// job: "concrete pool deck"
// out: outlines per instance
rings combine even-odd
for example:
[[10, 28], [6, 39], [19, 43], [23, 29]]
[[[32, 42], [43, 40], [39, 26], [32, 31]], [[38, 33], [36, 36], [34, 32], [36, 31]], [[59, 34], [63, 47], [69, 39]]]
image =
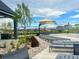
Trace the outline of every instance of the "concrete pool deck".
[[56, 54], [53, 55], [53, 53], [49, 53], [48, 48], [47, 48], [35, 56], [31, 58], [34, 59], [55, 59], [55, 56]]
[[69, 33], [66, 33], [62, 34], [49, 34], [49, 36], [59, 37], [63, 38], [67, 38], [71, 40], [72, 41], [79, 41], [79, 34], [75, 34]]
[[[34, 59], [56, 59], [56, 57], [60, 54], [65, 54], [69, 55], [67, 54], [72, 55], [72, 53], [70, 53], [66, 52], [68, 53], [64, 52], [60, 53], [62, 52], [50, 52], [49, 54], [49, 45], [48, 47], [33, 57], [31, 58]], [[39, 37], [39, 39], [40, 39], [40, 38]], [[41, 38], [41, 40], [42, 40], [42, 39]]]
[[49, 47], [47, 47], [47, 48], [35, 56], [31, 58], [34, 59], [56, 59], [57, 56], [61, 54], [72, 55], [72, 53], [68, 53], [64, 52], [66, 53], [56, 52], [50, 52], [49, 54]]

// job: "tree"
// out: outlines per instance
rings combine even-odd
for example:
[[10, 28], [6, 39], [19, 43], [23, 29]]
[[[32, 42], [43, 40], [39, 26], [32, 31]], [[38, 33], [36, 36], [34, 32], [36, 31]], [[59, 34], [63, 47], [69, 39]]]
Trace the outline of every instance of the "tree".
[[21, 18], [19, 22], [22, 24], [20, 25], [23, 25], [25, 31], [27, 25], [28, 27], [31, 23], [31, 15], [29, 10], [27, 6], [23, 3], [20, 5], [18, 4], [19, 9], [21, 16]]
[[14, 21], [15, 35], [16, 33], [15, 37], [16, 36], [15, 38], [17, 38], [17, 23], [20, 22], [24, 27], [24, 31], [26, 29], [26, 25], [32, 24], [31, 23], [31, 17], [30, 12], [27, 6], [23, 3], [22, 4], [18, 4], [17, 6], [17, 10], [16, 8], [15, 12], [14, 16], [16, 17], [13, 17]]
[[19, 11], [21, 12], [19, 12], [21, 16], [21, 18], [18, 22], [22, 25], [24, 29], [23, 33], [25, 36], [26, 32], [25, 32], [27, 25], [28, 27], [31, 23], [31, 15], [29, 10], [27, 6], [23, 3], [21, 4], [22, 5], [18, 4]]
[[22, 14], [21, 14], [19, 9], [20, 8], [16, 9], [15, 8], [14, 17], [12, 17], [14, 20], [14, 35], [15, 33], [14, 38], [17, 39], [17, 30], [18, 20], [21, 19]]
[[1, 27], [3, 28], [1, 29], [7, 29], [7, 23], [2, 23]]
[[1, 26], [4, 31], [4, 33], [6, 33], [7, 27], [7, 23], [2, 23], [2, 25]]
[[1, 26], [4, 31], [4, 33], [10, 33], [10, 32], [12, 28], [11, 22], [5, 23], [6, 22], [2, 23], [2, 25]]
[[12, 29], [12, 25], [10, 21], [7, 23], [7, 25], [8, 29]]
[[9, 33], [12, 33], [12, 25], [10, 21], [7, 23], [7, 28]]

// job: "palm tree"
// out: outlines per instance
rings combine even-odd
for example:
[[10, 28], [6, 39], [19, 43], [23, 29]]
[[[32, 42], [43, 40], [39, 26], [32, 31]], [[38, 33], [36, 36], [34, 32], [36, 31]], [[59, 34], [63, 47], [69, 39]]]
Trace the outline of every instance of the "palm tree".
[[26, 25], [32, 24], [31, 23], [31, 17], [30, 12], [27, 6], [23, 3], [22, 4], [18, 4], [17, 7], [16, 11], [15, 9], [15, 13], [14, 16], [16, 17], [13, 17], [14, 21], [14, 27], [15, 31], [14, 31], [16, 35], [15, 34], [15, 38], [17, 38], [17, 25], [19, 21], [23, 26], [24, 24], [24, 29], [26, 29]]
[[14, 38], [17, 39], [17, 25], [18, 21], [21, 17], [20, 13], [19, 15], [19, 10], [17, 8], [14, 13], [14, 17], [12, 17], [14, 20]]
[[22, 23], [20, 24], [24, 26], [24, 30], [25, 30], [27, 25], [28, 27], [31, 23], [31, 15], [29, 10], [27, 6], [23, 3], [21, 4], [23, 5], [20, 5], [18, 4], [19, 9], [21, 13], [21, 18], [19, 22]]

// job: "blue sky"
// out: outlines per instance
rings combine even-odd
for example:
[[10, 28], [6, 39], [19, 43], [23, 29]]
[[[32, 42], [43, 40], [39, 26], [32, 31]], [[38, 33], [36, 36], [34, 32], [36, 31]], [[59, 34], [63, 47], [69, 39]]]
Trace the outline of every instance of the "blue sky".
[[[16, 10], [14, 9], [17, 8], [17, 3], [22, 3], [23, 2], [27, 5], [28, 5], [29, 8], [31, 13], [32, 13], [33, 17], [33, 21], [34, 20], [32, 24], [32, 26], [36, 26], [34, 27], [38, 26], [40, 20], [47, 18], [48, 19], [55, 20], [57, 23], [57, 25], [62, 25], [69, 22], [70, 24], [74, 24], [79, 23], [79, 0], [1, 0], [8, 5], [12, 10]], [[55, 27], [56, 26], [52, 24], [51, 27]]]

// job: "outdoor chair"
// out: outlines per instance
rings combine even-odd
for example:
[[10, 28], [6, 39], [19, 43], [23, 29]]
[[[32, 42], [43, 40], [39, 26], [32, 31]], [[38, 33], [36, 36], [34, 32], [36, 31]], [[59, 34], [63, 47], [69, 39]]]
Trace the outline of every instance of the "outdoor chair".
[[61, 43], [53, 43], [55, 44], [50, 44], [49, 47], [49, 52], [52, 51], [62, 51], [62, 49], [64, 53], [66, 50], [64, 49], [73, 49], [73, 44], [69, 44]]
[[59, 49], [60, 52], [60, 49], [73, 49], [73, 45], [75, 44], [79, 44], [79, 42], [77, 41], [53, 41], [53, 42], [49, 44], [49, 53], [50, 51], [56, 49], [54, 50]]
[[79, 59], [79, 55], [75, 55], [71, 54], [73, 55], [67, 54], [60, 54], [55, 58], [58, 59]]

